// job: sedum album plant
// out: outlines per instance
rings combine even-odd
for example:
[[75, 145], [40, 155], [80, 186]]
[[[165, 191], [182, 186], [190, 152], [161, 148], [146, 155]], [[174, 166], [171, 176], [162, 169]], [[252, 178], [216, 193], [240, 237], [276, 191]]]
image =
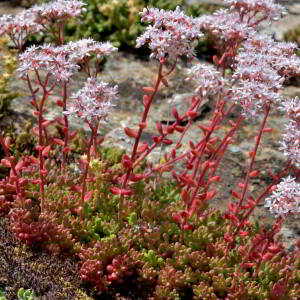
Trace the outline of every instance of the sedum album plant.
[[[143, 34], [137, 39], [137, 47], [148, 45], [151, 50], [151, 57], [159, 63], [155, 86], [143, 87], [143, 111], [138, 128], [124, 127], [125, 134], [134, 141], [132, 151], [128, 153], [113, 152], [111, 161], [107, 159], [107, 150], [101, 149], [102, 137], [98, 137], [99, 122], [109, 116], [113, 100], [118, 97], [117, 87], [98, 80], [97, 68], [91, 65], [117, 50], [109, 43], [100, 43], [89, 38], [64, 44], [64, 27], [68, 19], [79, 16], [85, 5], [82, 1], [59, 0], [40, 6], [35, 6], [15, 17], [5, 16], [0, 18], [1, 33], [9, 36], [20, 52], [18, 73], [28, 84], [37, 121], [31, 132], [36, 138], [36, 155], [25, 156], [17, 160], [10, 152], [10, 139], [4, 136], [0, 139], [5, 155], [0, 164], [10, 169], [9, 175], [0, 182], [0, 211], [9, 211], [12, 229], [18, 237], [29, 245], [39, 244], [50, 252], [75, 254], [81, 261], [80, 276], [103, 292], [127, 282], [146, 285], [149, 299], [180, 299], [191, 295], [195, 299], [299, 299], [300, 245], [289, 254], [275, 238], [285, 218], [299, 213], [299, 103], [299, 99], [285, 99], [279, 94], [285, 80], [300, 73], [300, 60], [294, 53], [296, 45], [292, 43], [275, 42], [272, 38], [258, 33], [256, 28], [262, 21], [278, 19], [284, 12], [284, 7], [271, 1], [226, 0], [231, 9], [219, 10], [213, 15], [196, 18], [188, 17], [177, 7], [173, 12], [147, 7], [140, 14], [142, 22], [150, 23]], [[207, 208], [210, 199], [216, 196], [216, 184], [223, 179], [216, 173], [224, 154], [245, 120], [256, 118], [260, 123], [260, 128], [256, 135], [245, 180], [239, 183], [231, 195], [237, 200], [228, 202], [228, 211], [223, 214]], [[168, 78], [183, 55], [194, 64], [187, 72], [187, 79], [196, 83], [195, 94], [187, 111], [182, 112], [172, 108], [173, 124], [156, 123], [157, 135], [153, 136], [151, 144], [139, 141], [151, 117], [151, 106], [161, 84], [169, 87]], [[255, 165], [257, 151], [263, 137], [273, 130], [266, 125], [271, 110], [284, 110], [290, 119], [283, 133], [282, 149], [287, 157], [287, 163], [278, 174], [270, 174], [271, 182], [257, 197], [252, 196], [249, 187], [251, 180], [260, 174]], [[90, 137], [84, 141], [86, 154], [79, 158], [77, 171], [72, 170], [69, 164], [76, 132], [70, 132], [69, 118], [72, 114], [91, 128]], [[198, 139], [189, 141], [187, 150], [182, 150], [182, 140], [195, 120], [201, 103], [209, 96], [214, 98], [215, 106], [209, 125], [197, 124], [203, 133]], [[194, 63], [194, 48], [198, 39], [207, 34], [215, 37], [220, 55], [213, 57], [214, 64]], [[251, 222], [249, 218], [257, 205], [264, 199], [267, 207], [278, 217], [269, 230]], [[23, 49], [28, 36], [37, 31], [51, 35], [55, 43]], [[87, 80], [82, 89], [71, 95], [72, 78], [80, 69], [87, 74]], [[146, 161], [150, 153], [163, 144], [169, 148], [158, 166]], [[54, 93], [58, 93], [56, 104], [62, 108], [61, 116], [50, 119], [45, 113]], [[230, 129], [223, 137], [217, 134], [230, 112], [243, 108], [236, 120], [229, 120]], [[164, 182], [163, 173], [171, 174], [174, 185]], [[57, 163], [55, 153], [61, 153], [61, 163]], [[181, 134], [178, 140], [174, 138], [174, 132]], [[23, 22], [26, 14], [31, 22]], [[50, 129], [55, 125], [59, 133]], [[183, 167], [183, 171], [176, 167], [180, 163]]]

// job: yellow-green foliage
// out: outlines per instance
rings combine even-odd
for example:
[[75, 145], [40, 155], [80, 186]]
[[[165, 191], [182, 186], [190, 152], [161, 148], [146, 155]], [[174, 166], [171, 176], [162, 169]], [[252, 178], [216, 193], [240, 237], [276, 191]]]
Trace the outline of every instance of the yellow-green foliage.
[[80, 23], [73, 21], [67, 26], [66, 39], [69, 40], [74, 40], [85, 37], [92, 37], [97, 40], [108, 40], [118, 47], [129, 47], [134, 48], [136, 44], [136, 39], [143, 31], [146, 25], [140, 23], [139, 12], [143, 10], [144, 7], [156, 7], [160, 9], [170, 10], [174, 10], [176, 6], [180, 6], [185, 9], [187, 14], [195, 17], [205, 13], [210, 13], [216, 10], [218, 6], [212, 5], [198, 5], [186, 6], [183, 0], [85, 0], [87, 10], [84, 14]]
[[142, 10], [142, 1], [136, 0], [113, 0], [103, 4], [99, 4], [97, 7], [100, 13], [109, 20], [111, 27], [115, 27], [117, 30], [110, 35], [110, 39], [116, 46], [120, 46], [123, 43], [129, 42], [133, 47], [132, 43], [134, 38], [139, 32], [139, 26], [137, 26], [137, 17], [138, 13]]
[[78, 26], [78, 22], [70, 23], [67, 28], [67, 40], [88, 37], [92, 37], [97, 40], [108, 40], [114, 43], [115, 46], [127, 45], [132, 47], [135, 46], [135, 39], [142, 31], [142, 26], [138, 22], [138, 12], [142, 10], [144, 6], [144, 0], [87, 0], [87, 10], [83, 17], [82, 21]]
[[[245, 260], [257, 264], [247, 267], [240, 266], [250, 250], [251, 240], [258, 234], [263, 232], [255, 222], [246, 226], [250, 235], [238, 237], [226, 255], [227, 243], [223, 238], [230, 230], [230, 223], [221, 212], [213, 209], [207, 209], [201, 216], [188, 218], [191, 230], [181, 231], [179, 225], [173, 221], [172, 214], [181, 211], [183, 206], [180, 196], [180, 189], [173, 184], [153, 182], [153, 178], [142, 185], [132, 182], [133, 195], [124, 199], [123, 225], [119, 221], [118, 210], [119, 196], [110, 193], [110, 189], [114, 184], [116, 171], [113, 166], [120, 164], [123, 153], [121, 149], [105, 148], [99, 151], [99, 157], [90, 163], [91, 178], [95, 180], [88, 182], [88, 191], [93, 193], [84, 203], [84, 221], [78, 211], [80, 195], [80, 176], [66, 170], [61, 174], [58, 166], [49, 160], [43, 167], [49, 171], [45, 193], [45, 211], [42, 215], [37, 209], [39, 200], [38, 194], [39, 186], [30, 183], [26, 189], [26, 194], [31, 200], [23, 207], [18, 201], [10, 213], [18, 234], [22, 233], [21, 238], [25, 238], [34, 232], [37, 236], [35, 242], [50, 252], [74, 254], [80, 259], [80, 274], [82, 279], [87, 281], [101, 291], [125, 284], [137, 282], [142, 286], [149, 286], [149, 295], [158, 300], [178, 300], [182, 299], [207, 300], [227, 299], [244, 300], [285, 300], [300, 299], [300, 255], [297, 251], [290, 253], [280, 252], [269, 259], [258, 264], [255, 257]], [[276, 292], [289, 280], [282, 293], [287, 296], [277, 297]]]
[[0, 68], [1, 68], [0, 79], [0, 118], [7, 114], [7, 111], [9, 107], [10, 103], [10, 101], [18, 96], [18, 92], [13, 92], [9, 90], [8, 85], [9, 81], [14, 74], [16, 69], [16, 54], [11, 50], [9, 51], [7, 47], [7, 39], [1, 38], [0, 39], [0, 48], [3, 49], [1, 61], [2, 61]]

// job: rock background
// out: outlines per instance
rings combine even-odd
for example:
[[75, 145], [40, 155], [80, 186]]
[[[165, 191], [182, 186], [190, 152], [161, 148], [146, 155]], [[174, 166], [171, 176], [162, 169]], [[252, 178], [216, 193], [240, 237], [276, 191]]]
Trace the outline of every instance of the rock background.
[[[132, 145], [130, 140], [123, 134], [123, 126], [134, 127], [138, 125], [143, 108], [141, 87], [153, 85], [158, 68], [158, 63], [153, 60], [142, 60], [132, 54], [119, 52], [109, 58], [99, 78], [112, 84], [118, 84], [120, 96], [113, 111], [101, 126], [100, 133], [105, 136], [105, 145], [116, 145], [130, 151]], [[244, 178], [249, 163], [247, 154], [254, 147], [254, 138], [259, 126], [259, 122], [246, 122], [236, 137], [236, 143], [230, 147], [221, 164], [219, 172], [223, 180], [218, 187], [218, 195], [210, 204], [222, 210], [226, 210], [232, 191], [237, 183]], [[155, 133], [155, 121], [165, 122], [172, 121], [171, 108], [175, 105], [180, 113], [193, 95], [194, 86], [189, 82], [184, 81], [186, 64], [181, 61], [169, 81], [170, 88], [162, 87], [156, 97], [150, 112], [149, 126], [143, 135], [142, 140], [151, 142], [151, 138]], [[273, 132], [263, 140], [263, 151], [259, 151], [257, 158], [256, 166], [261, 169], [261, 174], [257, 180], [252, 181], [252, 191], [254, 195], [259, 193], [269, 181], [267, 170], [278, 172], [286, 160], [278, 149], [281, 131], [286, 120], [283, 115], [274, 112], [268, 120], [268, 127], [274, 127]], [[11, 115], [0, 121], [0, 128], [3, 129], [12, 123], [20, 130], [28, 120], [34, 120], [29, 96], [26, 84], [16, 78], [11, 78], [10, 88], [22, 92], [21, 96], [11, 102]], [[280, 40], [286, 31], [300, 24], [300, 1], [279, 1], [286, 5], [289, 14], [269, 28], [262, 28], [262, 31], [274, 33], [275, 38]], [[211, 98], [202, 104], [197, 120], [182, 143], [187, 146], [188, 140], [194, 140], [202, 134], [197, 127], [197, 123], [206, 124], [209, 119], [214, 102]], [[300, 231], [299, 220], [287, 220], [281, 231], [280, 235], [286, 247], [291, 251], [296, 239], [300, 239]], [[254, 215], [266, 224], [271, 224], [275, 218], [263, 207], [263, 203], [255, 210]], [[55, 95], [48, 99], [48, 118], [51, 119], [62, 113], [54, 104]], [[9, 13], [17, 13], [21, 8], [11, 6], [9, 1], [0, 3], [0, 14]], [[290, 97], [300, 96], [300, 87], [288, 85], [282, 93]], [[85, 77], [81, 72], [74, 79], [70, 92], [78, 90], [83, 84]], [[168, 151], [167, 146], [151, 154], [149, 158], [153, 163], [158, 162], [164, 151]], [[223, 3], [221, 1], [187, 0], [187, 4], [210, 2]], [[85, 126], [76, 120], [71, 120], [72, 127], [81, 128]], [[218, 134], [223, 136], [229, 127], [225, 122]], [[54, 92], [59, 95], [59, 90]]]

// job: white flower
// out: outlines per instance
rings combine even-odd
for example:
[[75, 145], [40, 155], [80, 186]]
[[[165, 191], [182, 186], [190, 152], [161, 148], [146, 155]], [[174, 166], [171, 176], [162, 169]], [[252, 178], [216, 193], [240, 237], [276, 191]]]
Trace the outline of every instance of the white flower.
[[255, 116], [258, 112], [262, 110], [265, 104], [273, 104], [278, 108], [282, 107], [283, 98], [279, 93], [283, 86], [283, 84], [287, 77], [295, 74], [300, 73], [300, 59], [294, 53], [296, 45], [292, 43], [276, 42], [269, 36], [264, 36], [257, 34], [247, 38], [235, 59], [235, 64], [233, 64], [234, 72], [232, 77], [234, 84], [232, 88], [232, 100], [243, 107], [243, 113], [245, 117], [250, 116]]
[[156, 8], [149, 8], [145, 9], [140, 13], [142, 22], [149, 22], [153, 24], [148, 26], [144, 34], [137, 38], [137, 48], [145, 44], [149, 44], [149, 47], [152, 51], [151, 57], [154, 57], [158, 59], [168, 56], [174, 58], [185, 55], [189, 57], [194, 56], [194, 52], [192, 47], [191, 42], [201, 36], [202, 36], [193, 18], [187, 16], [177, 7], [175, 11], [170, 11], [160, 10]]
[[79, 118], [80, 118], [87, 122], [91, 122], [92, 124], [99, 123], [100, 119], [106, 117], [108, 113], [109, 109], [112, 105], [111, 101], [118, 97], [118, 93], [117, 86], [111, 87], [108, 86], [108, 83], [102, 82], [97, 82], [97, 79], [93, 77], [89, 77], [83, 88], [78, 91], [77, 93], [73, 94], [71, 98], [76, 100], [70, 106], [70, 107], [63, 113], [67, 115], [72, 114]]
[[294, 181], [296, 179], [289, 176], [283, 179], [277, 186], [276, 190], [272, 194], [270, 197], [266, 198], [264, 206], [270, 209], [271, 213], [274, 213], [275, 215], [284, 217], [292, 215], [296, 215], [300, 213], [300, 183]]
[[34, 6], [30, 9], [36, 16], [35, 20], [37, 23], [45, 25], [45, 24], [54, 22], [60, 22], [70, 18], [79, 16], [84, 10], [85, 3], [81, 1], [73, 0], [57, 0], [52, 2], [44, 4]]
[[195, 91], [196, 93], [200, 92], [202, 96], [203, 96], [209, 93], [217, 93], [224, 85], [225, 81], [220, 72], [216, 70], [216, 68], [212, 65], [200, 63], [187, 70], [188, 76], [186, 80], [190, 80], [190, 79], [194, 80], [197, 84], [197, 87]]
[[196, 19], [197, 24], [200, 29], [205, 32], [209, 32], [215, 36], [221, 38], [227, 42], [231, 40], [235, 41], [237, 40], [242, 41], [255, 33], [254, 29], [250, 27], [247, 23], [241, 21], [240, 16], [237, 12], [232, 12], [232, 13], [228, 10], [220, 9], [212, 15], [204, 15]]
[[284, 101], [281, 106], [283, 112], [284, 111], [285, 111], [291, 119], [295, 121], [300, 123], [300, 99], [297, 95], [295, 98], [289, 98]]
[[72, 75], [79, 69], [78, 65], [67, 59], [66, 52], [62, 51], [61, 47], [54, 47], [49, 44], [48, 45], [38, 46], [40, 47], [34, 46], [29, 47], [26, 51], [19, 56], [20, 64], [19, 68], [17, 70], [20, 74], [22, 78], [27, 76], [30, 71], [43, 71], [50, 75], [54, 77], [57, 82], [66, 82], [70, 80]]
[[25, 10], [15, 15], [4, 15], [0, 17], [0, 36], [5, 34], [8, 35], [17, 48], [21, 49], [30, 35], [38, 32], [42, 30], [42, 26], [35, 22], [35, 15], [29, 10]]
[[283, 141], [280, 142], [281, 146], [278, 150], [282, 150], [284, 155], [288, 157], [289, 161], [290, 159], [298, 168], [300, 165], [300, 123], [293, 120], [290, 120], [286, 125], [285, 123], [285, 127], [283, 135]]
[[270, 65], [274, 69], [282, 76], [291, 76], [300, 73], [300, 58], [294, 53], [297, 48], [297, 44], [293, 43], [279, 42], [276, 41], [268, 35], [263, 35], [255, 34], [245, 41], [242, 49], [237, 57], [238, 64], [247, 64], [245, 65], [256, 64], [262, 62]]
[[98, 59], [99, 58], [110, 54], [118, 50], [116, 49], [118, 48], [113, 47], [111, 43], [110, 42], [100, 43], [102, 42], [97, 42], [94, 40], [90, 38], [86, 38], [75, 42], [70, 42], [66, 45], [65, 46], [61, 46], [62, 51], [66, 51], [67, 54], [68, 52], [69, 59], [77, 62], [81, 62], [84, 59], [92, 55], [96, 55]]
[[236, 84], [232, 86], [231, 91], [230, 99], [239, 105], [243, 108], [242, 114], [247, 118], [255, 117], [259, 112], [263, 111], [264, 104], [268, 103], [270, 104], [274, 102], [278, 102], [282, 101], [282, 96], [277, 92], [272, 90], [273, 86], [266, 84], [268, 83], [261, 82], [254, 80], [239, 80]]
[[275, 19], [275, 20], [285, 13], [285, 9], [282, 5], [276, 4], [275, 5], [274, 0], [225, 0], [231, 7], [240, 11], [240, 13], [252, 13], [252, 15], [259, 13], [266, 17], [270, 19]]

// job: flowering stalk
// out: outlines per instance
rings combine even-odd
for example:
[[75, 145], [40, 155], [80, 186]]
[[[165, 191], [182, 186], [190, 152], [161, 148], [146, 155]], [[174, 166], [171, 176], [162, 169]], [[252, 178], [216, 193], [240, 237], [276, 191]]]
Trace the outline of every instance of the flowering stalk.
[[44, 193], [45, 177], [47, 176], [48, 172], [44, 167], [44, 152], [46, 145], [44, 138], [43, 131], [48, 125], [48, 123], [45, 124], [45, 120], [43, 116], [45, 103], [55, 86], [55, 84], [53, 84], [51, 88], [47, 90], [48, 82], [50, 75], [49, 73], [47, 74], [45, 79], [42, 83], [38, 70], [35, 70], [36, 78], [37, 76], [38, 84], [42, 87], [43, 93], [43, 95], [40, 101], [36, 105], [37, 109], [36, 114], [38, 117], [38, 134], [39, 142], [36, 148], [38, 150], [39, 154], [39, 159], [40, 167], [39, 165], [40, 173], [40, 180], [39, 184], [40, 184], [41, 206], [41, 212], [45, 211], [44, 210]]
[[241, 221], [240, 223], [242, 224], [244, 220], [248, 220], [248, 219], [252, 213], [255, 208], [261, 201], [263, 199], [268, 195], [270, 194], [270, 193], [274, 188], [274, 186], [278, 184], [281, 178], [282, 178], [288, 174], [288, 173], [291, 169], [291, 163], [289, 162], [285, 168], [276, 176], [272, 179], [272, 183], [268, 185], [265, 189], [261, 194], [261, 195], [256, 198], [255, 201], [250, 204], [247, 204], [249, 205], [245, 207], [249, 209], [249, 210], [244, 212], [244, 214], [241, 219]]
[[43, 125], [44, 117], [43, 119], [44, 106], [45, 102], [47, 99], [50, 92], [50, 89], [48, 92], [46, 88], [48, 81], [49, 76], [47, 76], [43, 86], [42, 84], [44, 94], [39, 104], [38, 110], [37, 115], [38, 113], [38, 123], [39, 139], [39, 143], [36, 148], [39, 152], [40, 172], [40, 185], [41, 205], [41, 211], [43, 214], [44, 210], [44, 184], [45, 186], [44, 177], [47, 175], [48, 171], [44, 169], [44, 162], [43, 151], [45, 148], [43, 134]]
[[[187, 55], [189, 57], [193, 55], [193, 50], [190, 44], [194, 40], [201, 36], [201, 33], [195, 28], [195, 24], [192, 18], [188, 17], [177, 7], [174, 12], [167, 12], [153, 8], [149, 9], [145, 9], [140, 13], [142, 22], [147, 22], [154, 23], [154, 26], [149, 26], [147, 31], [137, 39], [137, 47], [140, 47], [148, 42], [152, 52], [150, 57], [158, 59], [160, 63], [155, 87], [151, 89], [150, 95], [144, 94], [144, 109], [139, 128], [137, 133], [127, 128], [123, 131], [130, 137], [135, 138], [135, 142], [132, 151], [130, 165], [124, 178], [122, 184], [122, 188], [116, 192], [120, 194], [119, 217], [119, 221], [122, 222], [123, 199], [124, 193], [127, 193], [126, 188], [130, 175], [133, 172], [132, 165], [135, 161], [135, 157], [142, 132], [147, 124], [146, 122], [151, 104], [161, 82], [168, 86], [166, 77], [174, 70], [177, 62], [177, 58], [183, 55]], [[165, 74], [162, 73], [164, 63], [167, 55], [169, 55], [168, 59], [174, 59], [175, 61], [170, 71]]]
[[[156, 125], [158, 132], [159, 130], [160, 136], [153, 140], [153, 144], [149, 147], [147, 146], [140, 154], [138, 158], [134, 161], [133, 165], [133, 169], [141, 163], [156, 147], [162, 143], [170, 144], [174, 142], [166, 139], [167, 136], [172, 134], [174, 131], [181, 132], [181, 135], [176, 144], [175, 149], [180, 147], [182, 140], [193, 122], [193, 120], [196, 116], [197, 107], [199, 107], [203, 99], [199, 97], [195, 97], [191, 100], [193, 101], [192, 105], [188, 109], [186, 116], [193, 115], [189, 119], [188, 124], [182, 129], [180, 125], [184, 117], [179, 117], [177, 112], [174, 108], [172, 113], [177, 114], [177, 118], [173, 124], [166, 127], [168, 128], [163, 128], [159, 121]], [[175, 148], [174, 151], [172, 150], [170, 154], [166, 156], [167, 163], [172, 157], [172, 151], [174, 154]], [[149, 173], [146, 177], [150, 175]]]
[[[68, 145], [69, 129], [68, 116], [66, 115], [64, 115], [64, 126], [63, 130], [64, 134], [64, 139], [63, 154], [62, 169], [64, 169], [66, 164], [67, 158], [68, 153], [70, 149], [69, 150]], [[67, 90], [67, 84], [66, 81], [63, 85], [63, 111], [66, 111], [67, 109], [67, 97], [68, 99]]]
[[91, 135], [87, 148], [87, 158], [85, 162], [84, 160], [85, 166], [82, 182], [82, 188], [80, 205], [81, 207], [81, 218], [84, 219], [84, 204], [86, 189], [86, 182], [88, 174], [90, 162], [91, 160], [91, 148], [95, 139], [96, 139], [98, 128], [98, 124], [95, 125], [95, 127], [92, 123], [88, 123], [92, 132]]
[[271, 107], [270, 105], [266, 104], [265, 109], [264, 118], [261, 124], [261, 125], [258, 136], [256, 136], [256, 141], [254, 149], [251, 153], [251, 160], [246, 177], [244, 184], [244, 185], [241, 198], [238, 205], [240, 207], [242, 206], [245, 195], [248, 188], [248, 187], [250, 176], [253, 177], [251, 174], [255, 160], [255, 159], [262, 135], [264, 129], [266, 124], [267, 118], [269, 114]]
[[117, 98], [117, 86], [110, 88], [107, 83], [103, 82], [97, 82], [97, 79], [94, 77], [88, 78], [88, 79], [83, 88], [76, 93], [72, 95], [74, 102], [70, 104], [68, 108], [64, 113], [66, 116], [73, 115], [87, 123], [92, 131], [91, 137], [88, 144], [87, 151], [87, 159], [88, 160], [84, 161], [85, 167], [83, 176], [82, 181], [81, 198], [80, 202], [81, 210], [81, 214], [82, 220], [84, 217], [84, 200], [85, 196], [86, 184], [91, 156], [91, 150], [93, 143], [96, 144], [97, 133], [100, 120], [107, 116], [108, 110], [112, 105], [110, 100]]
[[[141, 119], [140, 124], [146, 124], [146, 120], [153, 100], [158, 90], [160, 84], [163, 78], [162, 72], [164, 63], [164, 59], [160, 59], [160, 63], [156, 82], [155, 86], [152, 93], [148, 96], [149, 95], [144, 95], [144, 110], [143, 115]], [[140, 125], [138, 131], [135, 135], [135, 141], [132, 152], [131, 157], [131, 162], [134, 162], [138, 146], [142, 132], [145, 127]], [[129, 168], [126, 174], [123, 182], [121, 191], [125, 189], [129, 178], [133, 168]], [[122, 222], [122, 216], [123, 204], [124, 200], [121, 192], [120, 198], [119, 211], [119, 221]], [[126, 130], [125, 128], [125, 132], [126, 134]]]

